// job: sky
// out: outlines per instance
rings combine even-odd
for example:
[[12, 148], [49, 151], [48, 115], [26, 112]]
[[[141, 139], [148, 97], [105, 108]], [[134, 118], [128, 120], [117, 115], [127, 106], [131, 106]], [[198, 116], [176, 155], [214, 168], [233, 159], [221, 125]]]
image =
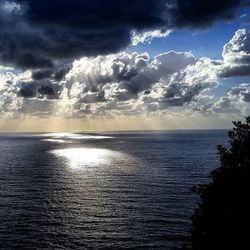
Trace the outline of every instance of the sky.
[[231, 127], [231, 121], [241, 119], [250, 114], [250, 0], [136, 0], [73, 0], [0, 0], [0, 132], [82, 131], [184, 129], [214, 129]]

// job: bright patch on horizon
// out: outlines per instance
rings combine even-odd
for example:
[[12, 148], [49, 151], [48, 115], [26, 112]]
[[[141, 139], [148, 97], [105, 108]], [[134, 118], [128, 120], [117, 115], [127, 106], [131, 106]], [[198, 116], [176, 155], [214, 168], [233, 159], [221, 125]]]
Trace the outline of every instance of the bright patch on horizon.
[[70, 139], [94, 139], [92, 140], [99, 139], [109, 139], [114, 137], [109, 136], [95, 135], [81, 134], [66, 132], [64, 133], [52, 133], [44, 135], [46, 136], [52, 136], [54, 140], [55, 139], [61, 138]]
[[69, 141], [67, 141], [59, 139], [43, 139], [42, 141], [46, 142], [50, 142], [61, 143], [69, 143]]

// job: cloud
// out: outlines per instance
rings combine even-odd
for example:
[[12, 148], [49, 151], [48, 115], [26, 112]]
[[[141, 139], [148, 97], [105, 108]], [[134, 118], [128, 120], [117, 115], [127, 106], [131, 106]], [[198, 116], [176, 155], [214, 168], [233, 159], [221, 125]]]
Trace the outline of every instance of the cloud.
[[238, 85], [240, 86], [233, 87], [228, 91], [228, 95], [230, 98], [231, 99], [235, 99], [242, 103], [250, 103], [250, 85], [249, 83], [245, 83], [243, 84]]
[[5, 74], [0, 74], [0, 111], [1, 117], [2, 119], [6, 118], [11, 117], [15, 114], [19, 107], [21, 102], [19, 98], [16, 98], [16, 88], [11, 84], [13, 80], [13, 78], [12, 74], [8, 74], [4, 75]]
[[61, 92], [61, 86], [56, 84], [52, 84], [45, 82], [39, 82], [39, 84], [36, 82], [31, 82], [33, 81], [29, 82], [22, 82], [20, 83], [20, 87], [17, 93], [18, 96], [26, 98], [38, 98], [40, 99], [45, 97], [48, 99], [58, 99]]
[[51, 78], [51, 77], [53, 73], [53, 71], [51, 70], [41, 70], [37, 71], [34, 71], [32, 74], [32, 78], [35, 80], [41, 80], [49, 78]]
[[[190, 52], [179, 52], [171, 51], [157, 55], [152, 59], [147, 53], [128, 53], [124, 52], [112, 55], [100, 56], [93, 58], [85, 57], [73, 63], [72, 67], [67, 74], [65, 79], [59, 83], [52, 82], [51, 78], [53, 73], [50, 70], [28, 71], [24, 73], [10, 76], [4, 75], [2, 85], [11, 89], [11, 99], [19, 99], [19, 105], [15, 112], [22, 113], [28, 111], [34, 114], [42, 114], [44, 113], [39, 111], [39, 105], [35, 103], [36, 99], [40, 103], [43, 111], [47, 103], [49, 109], [54, 105], [63, 112], [67, 111], [74, 115], [88, 114], [101, 115], [115, 112], [132, 113], [147, 109], [147, 106], [154, 106], [149, 102], [144, 102], [143, 95], [150, 95], [151, 91], [155, 91], [157, 84], [161, 83], [163, 85], [156, 90], [164, 93], [164, 88], [171, 85], [173, 75], [180, 72], [189, 66], [198, 62]], [[26, 107], [28, 103], [33, 104], [32, 108]], [[7, 100], [4, 91], [0, 94]], [[189, 102], [191, 99], [184, 101], [184, 103]], [[172, 98], [177, 98], [174, 93]], [[172, 100], [172, 106], [176, 104]], [[38, 110], [33, 110], [35, 106]], [[162, 100], [166, 97], [161, 96]], [[176, 95], [179, 90], [176, 89]], [[152, 102], [158, 102], [156, 99]]]
[[184, 0], [177, 0], [172, 4], [171, 9], [171, 13], [174, 17], [174, 25], [178, 27], [201, 28], [208, 27], [218, 20], [231, 20], [234, 16], [236, 8], [242, 5], [246, 5], [249, 1], [222, 0], [203, 0], [205, 1], [195, 0], [188, 1]]
[[131, 36], [131, 44], [134, 46], [140, 43], [151, 43], [152, 40], [156, 38], [160, 38], [167, 37], [171, 32], [171, 30], [165, 30], [167, 31], [161, 30], [153, 30], [155, 31], [151, 31], [143, 32], [139, 33], [135, 31], [132, 31]]
[[106, 55], [111, 53], [115, 53], [125, 48], [131, 43], [131, 38], [133, 43], [149, 39], [155, 36], [165, 36], [169, 30], [179, 28], [203, 28], [208, 26], [219, 20], [228, 20], [232, 19], [237, 9], [244, 4], [245, 1], [223, 0], [213, 0], [205, 1], [192, 0], [188, 1], [180, 0], [126, 0], [122, 1], [112, 0], [77, 0], [73, 1], [67, 0], [8, 0], [0, 0], [0, 60], [3, 64], [13, 66], [22, 69], [50, 69], [57, 68], [58, 62], [67, 61], [67, 63], [85, 56], [89, 56]]
[[250, 33], [245, 29], [238, 29], [232, 39], [224, 46], [222, 55], [223, 57], [223, 66], [220, 70], [218, 74], [220, 77], [225, 78], [241, 76], [246, 76], [250, 75]]
[[[117, 55], [121, 51], [128, 47], [143, 42], [148, 42], [157, 37], [166, 37], [172, 30], [181, 29], [203, 29], [221, 20], [231, 20], [239, 8], [245, 5], [245, 0], [234, 1], [214, 0], [205, 1], [192, 0], [188, 1], [180, 0], [125, 0], [121, 1], [113, 0], [35, 0], [0, 0], [0, 63], [6, 68], [13, 68], [14, 70], [31, 71], [31, 76], [27, 79], [18, 79], [20, 85], [16, 93], [20, 97], [31, 99], [59, 99], [64, 87], [72, 96], [76, 95], [78, 101], [84, 109], [84, 103], [92, 104], [96, 102], [103, 104], [110, 100], [124, 102], [139, 98], [143, 91], [150, 91], [153, 85], [172, 74], [186, 67], [193, 59], [189, 56], [171, 52], [160, 55], [152, 61], [147, 54], [138, 56], [134, 60], [127, 57], [118, 56], [107, 69], [108, 73], [98, 72], [99, 62], [91, 58], [99, 56], [109, 64], [109, 59], [105, 60], [105, 56]], [[85, 66], [85, 70], [90, 67], [92, 71], [88, 74], [78, 73], [73, 78], [84, 78], [79, 79], [79, 89], [73, 91], [70, 86], [74, 84], [70, 80], [64, 86], [65, 77], [70, 71], [72, 63], [83, 58], [92, 64]], [[165, 101], [169, 105], [182, 105], [183, 100], [176, 99]], [[185, 103], [192, 99], [186, 95]], [[66, 94], [67, 98], [71, 98]]]
[[[151, 103], [158, 104], [158, 109], [167, 109], [171, 107], [179, 107], [196, 102], [196, 98], [198, 98], [205, 90], [210, 89], [214, 87], [218, 84], [216, 75], [216, 71], [213, 71], [212, 65], [212, 60], [206, 58], [202, 58], [194, 63], [190, 63], [185, 66], [183, 70], [178, 71], [172, 75], [168, 78], [163, 77], [160, 82], [155, 84], [152, 89], [148, 92], [143, 92], [143, 100], [147, 103]], [[155, 105], [151, 105], [155, 110]]]
[[46, 116], [51, 115], [54, 111], [55, 105], [58, 100], [61, 89], [61, 86], [44, 82], [36, 83], [38, 82], [32, 82], [30, 71], [25, 73], [21, 74], [6, 73], [8, 74], [0, 74], [0, 114], [2, 119], [18, 118], [26, 115], [30, 115], [36, 117]]
[[47, 79], [53, 82], [53, 81], [56, 82], [61, 81], [64, 77], [69, 71], [71, 67], [67, 65], [57, 65], [57, 69], [56, 70], [46, 69], [40, 70], [36, 70], [32, 72], [32, 79], [36, 81], [38, 81], [42, 80]]
[[243, 76], [249, 76], [250, 74], [250, 65], [233, 65], [235, 66], [229, 65], [231, 66], [226, 66], [222, 68], [223, 69], [219, 71], [219, 77], [223, 78], [227, 78]]
[[191, 53], [170, 51], [169, 52], [157, 55], [155, 58], [151, 59], [147, 53], [134, 53], [130, 54], [125, 52], [109, 56], [100, 56], [93, 59], [85, 57], [73, 64], [73, 68], [69, 73], [66, 80], [67, 81], [66, 86], [68, 86], [70, 91], [74, 83], [79, 83], [83, 87], [81, 92], [94, 92], [102, 90], [109, 91], [113, 91], [114, 95], [118, 88], [118, 93], [127, 93], [131, 98], [135, 96], [140, 92], [145, 90], [157, 82], [162, 78], [166, 78], [172, 74], [179, 71], [187, 66], [187, 65], [195, 63], [196, 60]]
[[225, 96], [221, 96], [217, 101], [211, 104], [207, 104], [203, 106], [196, 110], [198, 110], [204, 113], [219, 113], [238, 114], [242, 116], [247, 115], [248, 115], [250, 111], [250, 83], [243, 83], [229, 89], [226, 94]]
[[22, 73], [16, 72], [2, 75], [0, 88], [1, 104], [1, 114], [16, 115], [28, 114], [36, 116], [46, 116], [52, 113], [54, 116], [73, 117], [93, 116], [98, 117], [118, 115], [161, 114], [168, 112], [190, 112], [197, 111], [203, 114], [230, 113], [242, 114], [248, 111], [250, 96], [249, 84], [235, 86], [224, 95], [214, 97], [213, 89], [220, 85], [221, 78], [243, 75], [240, 71], [248, 67], [248, 33], [244, 30], [238, 30], [233, 37], [224, 47], [221, 61], [205, 57], [197, 59], [189, 52], [168, 51], [152, 57], [147, 53], [135, 53], [121, 52], [114, 54], [91, 57], [83, 57], [79, 60], [75, 60], [71, 66], [63, 62], [56, 62], [56, 67], [52, 68], [29, 70]]
[[[129, 114], [134, 114], [152, 112], [190, 105], [193, 102], [206, 90], [214, 87], [218, 84], [216, 72], [213, 67], [216, 67], [211, 59], [205, 58], [198, 60], [190, 53], [186, 52], [181, 52], [169, 51], [150, 58], [148, 54], [144, 54], [134, 53], [130, 54], [125, 52], [114, 55], [106, 56], [100, 56], [96, 58], [84, 58], [75, 62], [64, 83], [65, 88], [62, 94], [62, 99], [71, 106], [74, 106], [74, 114], [81, 114], [92, 113], [96, 115]], [[66, 108], [71, 112], [73, 110]]]

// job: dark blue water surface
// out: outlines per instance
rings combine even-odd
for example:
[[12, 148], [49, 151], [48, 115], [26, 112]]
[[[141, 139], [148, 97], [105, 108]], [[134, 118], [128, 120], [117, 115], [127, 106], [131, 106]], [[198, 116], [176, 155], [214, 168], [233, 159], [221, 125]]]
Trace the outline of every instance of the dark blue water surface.
[[227, 131], [169, 131], [171, 132], [143, 133], [75, 134], [71, 133], [57, 134], [0, 134], [0, 249], [111, 249], [173, 249], [185, 241], [190, 227], [190, 218], [196, 205], [198, 197], [190, 191], [190, 187], [195, 184], [208, 182], [208, 172], [218, 164], [216, 149], [216, 144], [226, 144]]

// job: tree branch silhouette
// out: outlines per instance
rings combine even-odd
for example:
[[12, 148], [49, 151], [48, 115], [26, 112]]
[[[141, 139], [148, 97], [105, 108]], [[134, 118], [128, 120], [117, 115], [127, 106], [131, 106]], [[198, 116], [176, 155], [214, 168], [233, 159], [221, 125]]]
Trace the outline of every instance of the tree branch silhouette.
[[201, 250], [228, 249], [240, 250], [243, 249], [250, 249], [250, 116], [248, 116], [243, 124], [241, 121], [233, 122], [233, 130], [229, 132], [229, 148], [219, 145], [218, 152], [220, 160], [220, 166], [211, 172], [212, 181], [208, 184], [195, 186], [193, 190], [199, 194], [200, 200], [198, 207], [195, 211], [192, 220], [192, 225], [190, 241], [190, 247], [183, 247], [183, 249]]

